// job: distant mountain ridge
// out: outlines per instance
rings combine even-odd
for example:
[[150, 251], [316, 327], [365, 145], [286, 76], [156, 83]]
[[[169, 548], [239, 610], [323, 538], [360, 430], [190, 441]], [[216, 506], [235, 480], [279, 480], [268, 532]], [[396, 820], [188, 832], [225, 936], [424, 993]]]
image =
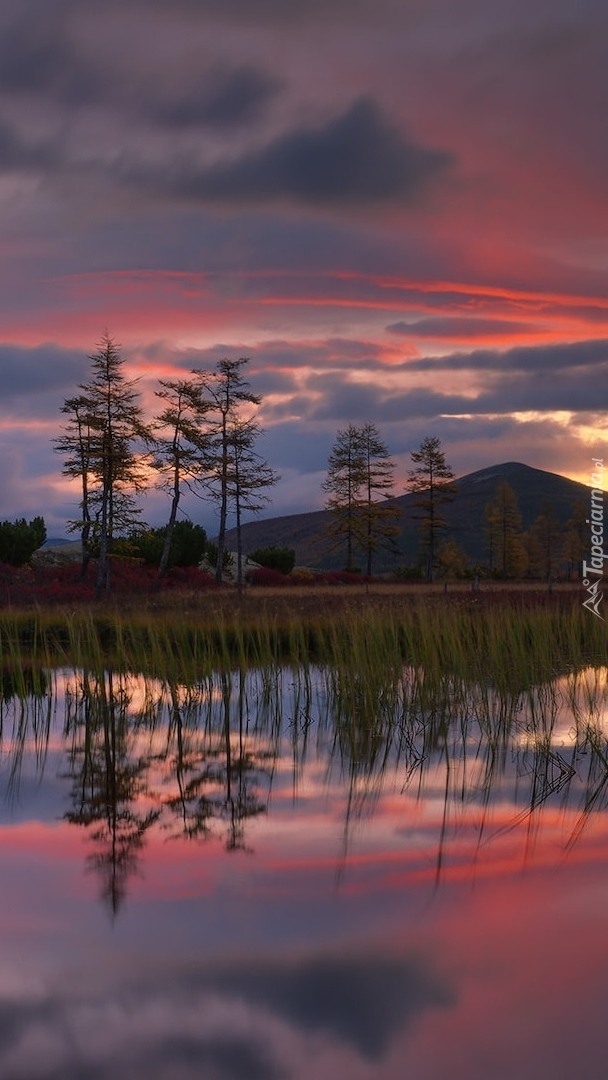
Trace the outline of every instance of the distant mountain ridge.
[[[571, 517], [575, 500], [589, 501], [589, 487], [555, 473], [534, 468], [518, 462], [508, 462], [477, 470], [456, 480], [459, 490], [453, 501], [442, 505], [441, 513], [450, 526], [449, 536], [462, 546], [473, 563], [483, 563], [486, 558], [484, 527], [484, 513], [487, 503], [493, 499], [499, 482], [507, 481], [516, 493], [524, 531], [530, 527], [540, 512], [542, 500], [548, 499], [562, 525]], [[344, 565], [344, 552], [342, 548], [331, 551], [326, 533], [329, 516], [325, 509], [311, 512], [253, 521], [242, 526], [243, 550], [247, 553], [258, 548], [273, 546], [294, 548], [296, 555], [296, 564], [328, 569], [339, 568]], [[390, 501], [401, 509], [401, 532], [394, 542], [399, 551], [397, 556], [381, 550], [374, 555], [374, 570], [381, 573], [401, 565], [415, 565], [420, 545], [415, 514], [416, 493], [407, 493]], [[226, 539], [228, 548], [236, 548], [236, 529], [228, 530]]]

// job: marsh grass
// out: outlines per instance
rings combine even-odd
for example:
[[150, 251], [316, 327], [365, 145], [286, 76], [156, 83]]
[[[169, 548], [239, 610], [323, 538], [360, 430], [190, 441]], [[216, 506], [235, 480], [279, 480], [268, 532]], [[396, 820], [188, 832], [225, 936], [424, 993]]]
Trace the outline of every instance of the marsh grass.
[[366, 715], [408, 664], [419, 672], [417, 690], [422, 708], [448, 677], [453, 685], [474, 683], [511, 694], [553, 679], [560, 674], [606, 663], [606, 624], [583, 609], [577, 595], [557, 604], [530, 601], [526, 594], [475, 606], [474, 601], [434, 597], [429, 602], [414, 602], [408, 594], [380, 593], [371, 595], [317, 597], [315, 602], [258, 596], [240, 604], [233, 596], [212, 597], [205, 602], [193, 598], [172, 610], [126, 610], [84, 606], [76, 610], [0, 611], [0, 667], [15, 674], [28, 668], [77, 667], [98, 671], [106, 667], [145, 674], [166, 680], [189, 681], [212, 671], [270, 668], [282, 665], [327, 665], [344, 686], [348, 683]]

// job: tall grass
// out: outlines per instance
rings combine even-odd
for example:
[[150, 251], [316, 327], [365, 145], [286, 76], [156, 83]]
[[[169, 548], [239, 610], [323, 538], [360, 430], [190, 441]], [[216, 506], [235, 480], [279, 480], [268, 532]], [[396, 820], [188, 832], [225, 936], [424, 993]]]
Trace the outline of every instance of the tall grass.
[[189, 613], [142, 613], [98, 612], [92, 607], [69, 613], [41, 611], [23, 613], [8, 611], [0, 612], [0, 667], [15, 672], [28, 668], [77, 667], [98, 671], [106, 667], [180, 681], [189, 681], [211, 671], [319, 664], [356, 676], [357, 691], [372, 704], [405, 664], [421, 670], [420, 694], [431, 693], [448, 675], [450, 680], [491, 686], [500, 691], [512, 693], [553, 679], [556, 675], [606, 662], [606, 625], [575, 603], [565, 609], [508, 604], [473, 611], [450, 603], [413, 607], [323, 607], [317, 611], [291, 612], [288, 607], [230, 608]]

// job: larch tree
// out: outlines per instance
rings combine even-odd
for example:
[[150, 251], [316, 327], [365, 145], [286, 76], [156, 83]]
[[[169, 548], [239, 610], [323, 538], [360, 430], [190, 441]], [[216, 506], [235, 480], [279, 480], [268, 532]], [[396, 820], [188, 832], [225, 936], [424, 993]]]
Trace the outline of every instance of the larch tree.
[[81, 578], [85, 577], [90, 555], [90, 540], [94, 522], [91, 513], [91, 494], [90, 490], [91, 478], [91, 457], [93, 449], [93, 422], [91, 402], [87, 396], [81, 395], [66, 400], [61, 410], [67, 417], [67, 422], [64, 426], [63, 433], [54, 443], [55, 449], [64, 456], [63, 473], [71, 478], [80, 480], [81, 489], [80, 516], [78, 520], [69, 523], [69, 528], [80, 532], [81, 540]]
[[508, 482], [502, 480], [497, 486], [493, 500], [487, 504], [485, 511], [485, 528], [491, 559], [491, 569], [496, 570], [505, 578], [518, 577], [524, 574], [527, 564], [527, 555], [521, 536], [521, 517], [518, 507], [516, 494]]
[[163, 411], [156, 417], [152, 465], [161, 475], [161, 485], [171, 493], [171, 508], [158, 570], [159, 579], [163, 576], [168, 566], [179, 506], [184, 485], [198, 493], [210, 467], [210, 436], [204, 425], [204, 419], [210, 407], [205, 397], [203, 387], [194, 379], [160, 381], [161, 389], [156, 394], [165, 404]]
[[234, 506], [237, 540], [237, 587], [240, 594], [243, 585], [242, 552], [242, 512], [247, 511], [257, 513], [270, 501], [264, 491], [278, 482], [279, 476], [255, 449], [256, 441], [261, 432], [258, 424], [253, 419], [243, 420], [237, 418], [232, 421], [227, 430], [229, 455], [228, 462], [228, 501]]
[[426, 436], [418, 449], [410, 454], [415, 467], [408, 472], [408, 488], [419, 495], [415, 505], [421, 510], [419, 527], [426, 558], [426, 576], [428, 581], [433, 582], [437, 548], [440, 535], [444, 534], [449, 525], [441, 514], [441, 506], [445, 503], [451, 501], [459, 488], [452, 482], [455, 474], [446, 462], [440, 439], [435, 436]]
[[94, 508], [99, 545], [98, 568], [95, 595], [100, 596], [103, 589], [110, 589], [109, 558], [116, 533], [133, 525], [138, 515], [134, 496], [146, 486], [141, 460], [142, 449], [150, 442], [150, 430], [144, 422], [134, 380], [128, 380], [123, 372], [124, 361], [118, 344], [105, 332], [97, 351], [90, 357], [92, 369], [90, 382], [79, 385], [88, 403], [87, 419], [89, 434], [87, 465], [91, 483], [88, 494], [90, 513]]
[[558, 574], [563, 545], [563, 538], [560, 523], [550, 500], [544, 499], [541, 501], [540, 512], [532, 526], [531, 531], [537, 542], [540, 554], [540, 575], [548, 582]]
[[375, 424], [367, 423], [360, 429], [361, 446], [363, 457], [363, 503], [361, 510], [363, 521], [363, 542], [366, 558], [366, 574], [371, 577], [373, 554], [381, 543], [389, 544], [399, 532], [400, 509], [393, 503], [389, 502], [393, 495], [395, 463], [391, 458]]
[[219, 505], [219, 522], [215, 576], [217, 584], [222, 582], [226, 532], [230, 497], [230, 476], [233, 465], [231, 447], [231, 432], [236, 421], [241, 419], [241, 410], [244, 405], [259, 405], [262, 397], [252, 392], [249, 382], [244, 378], [243, 370], [249, 359], [243, 357], [236, 360], [223, 359], [218, 361], [213, 371], [194, 370], [193, 374], [197, 377], [208, 404], [207, 420], [210, 433], [210, 446], [213, 459], [209, 475], [209, 490]]
[[327, 496], [325, 507], [329, 514], [328, 532], [336, 542], [335, 546], [344, 544], [346, 548], [346, 570], [351, 572], [354, 568], [353, 557], [356, 544], [361, 543], [365, 535], [365, 529], [362, 525], [362, 497], [366, 476], [366, 460], [364, 442], [360, 428], [350, 423], [348, 428], [339, 431], [329, 456], [326, 478], [323, 484], [323, 489]]

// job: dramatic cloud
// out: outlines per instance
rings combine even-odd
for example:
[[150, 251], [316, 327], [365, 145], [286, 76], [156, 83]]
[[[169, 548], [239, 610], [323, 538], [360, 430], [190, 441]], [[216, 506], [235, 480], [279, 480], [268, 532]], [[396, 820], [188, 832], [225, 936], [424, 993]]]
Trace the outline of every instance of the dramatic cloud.
[[[35, 505], [55, 523], [71, 499], [50, 441], [59, 429], [61, 400], [74, 393], [95, 343], [106, 326], [124, 345], [129, 370], [138, 376], [148, 409], [158, 376], [187, 372], [194, 357], [212, 365], [219, 356], [251, 356], [252, 383], [265, 396], [261, 414], [269, 460], [285, 477], [274, 493], [274, 510], [303, 508], [318, 489], [335, 430], [353, 420], [380, 423], [401, 468], [411, 440], [433, 429], [451, 441], [450, 457], [463, 465], [482, 466], [511, 451], [533, 413], [538, 429], [553, 439], [557, 429], [567, 471], [580, 478], [587, 468], [587, 449], [608, 436], [597, 390], [608, 374], [608, 260], [605, 145], [597, 136], [608, 106], [606, 13], [592, 0], [573, 8], [564, 1], [533, 12], [522, 0], [488, 5], [481, 0], [340, 0], [336, 3], [228, 0], [54, 0], [7, 0], [0, 11], [0, 353], [2, 444], [14, 480], [4, 479], [6, 516]], [[548, 451], [525, 430], [530, 463], [547, 463]], [[145, 513], [165, 514], [158, 496], [148, 497]], [[202, 503], [191, 511], [197, 518], [209, 512]]]
[[297, 1066], [311, 1036], [323, 1035], [332, 1058], [348, 1049], [355, 1060], [380, 1063], [395, 1039], [402, 1036], [415, 1018], [430, 1009], [450, 1007], [455, 1001], [453, 989], [420, 958], [338, 954], [299, 960], [245, 959], [237, 964], [206, 963], [204, 971], [163, 972], [161, 979], [125, 989], [114, 999], [84, 994], [79, 1001], [65, 995], [3, 1005], [0, 1015], [0, 1069], [7, 1080], [27, 1075], [29, 1080], [75, 1080], [84, 1076], [108, 1080], [120, 1069], [134, 1079], [166, 1080], [177, 1075], [189, 1080], [208, 1074], [219, 1080], [239, 1080], [243, 1077], [274, 1080], [301, 1073]]
[[274, 199], [287, 199], [311, 205], [347, 205], [353, 203], [410, 202], [447, 168], [451, 158], [446, 153], [424, 148], [406, 140], [389, 124], [373, 100], [363, 99], [352, 105], [348, 111], [322, 128], [300, 130], [282, 135], [260, 151], [249, 153], [228, 164], [218, 164], [200, 172], [170, 174], [169, 180], [174, 194], [229, 202], [267, 202]]
[[409, 361], [407, 366], [410, 371], [431, 372], [472, 370], [480, 371], [554, 372], [561, 369], [570, 369], [577, 372], [577, 378], [582, 379], [579, 369], [588, 368], [597, 375], [597, 369], [608, 365], [608, 340], [578, 342], [543, 346], [518, 346], [502, 352], [495, 350], [478, 350], [468, 353], [458, 353], [440, 357], [430, 357]]

